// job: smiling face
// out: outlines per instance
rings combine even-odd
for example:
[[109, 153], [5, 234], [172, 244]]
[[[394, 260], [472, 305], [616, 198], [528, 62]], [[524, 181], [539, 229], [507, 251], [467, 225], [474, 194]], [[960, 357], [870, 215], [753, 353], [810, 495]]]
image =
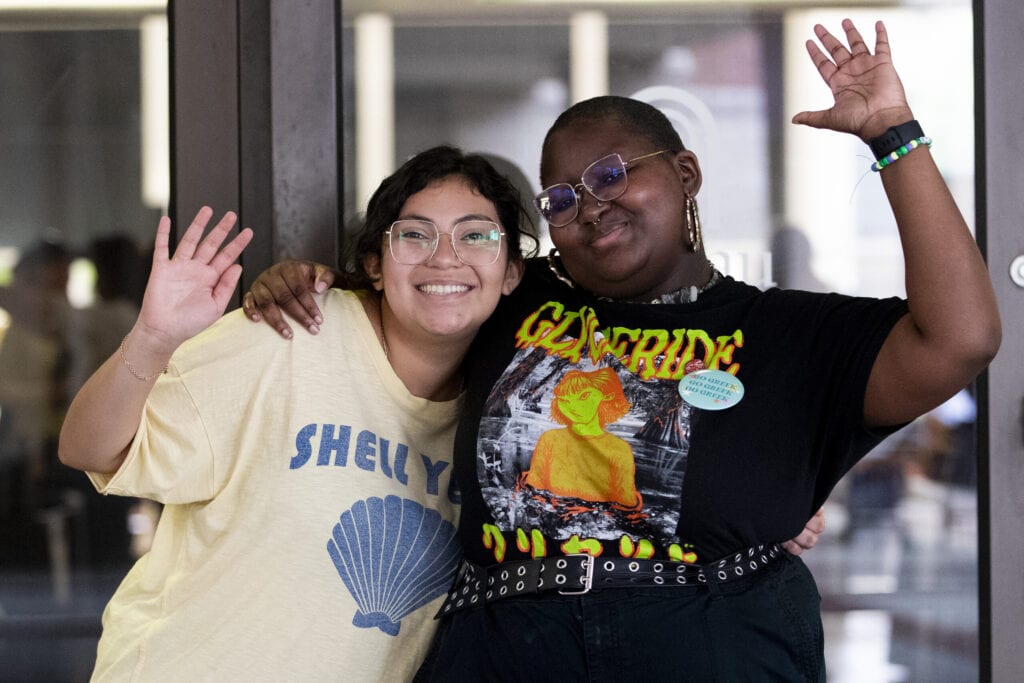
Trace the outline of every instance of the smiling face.
[[[380, 256], [370, 256], [366, 262], [366, 270], [376, 280], [374, 286], [383, 293], [386, 333], [389, 340], [403, 334], [410, 339], [435, 340], [442, 338], [453, 341], [471, 339], [494, 310], [501, 295], [510, 293], [521, 277], [521, 262], [510, 259], [507, 241], [502, 237], [501, 254], [495, 263], [485, 266], [467, 266], [457, 258], [448, 237], [441, 235], [433, 256], [422, 264], [408, 265], [395, 262], [384, 240]], [[407, 199], [395, 220], [424, 220], [433, 222], [441, 233], [451, 233], [456, 223], [469, 220], [485, 220], [500, 224], [495, 206], [460, 176], [450, 176], [431, 183]]]
[[[697, 282], [696, 278], [706, 262], [703, 253], [690, 251], [686, 232], [684, 204], [686, 194], [695, 195], [702, 184], [699, 166], [692, 152], [682, 151], [674, 155], [668, 153], [639, 161], [628, 170], [628, 188], [619, 198], [599, 204], [593, 196], [583, 190], [578, 215], [567, 226], [550, 229], [550, 235], [569, 274], [582, 287], [598, 295], [621, 299], [646, 300]], [[541, 170], [543, 187], [558, 183], [578, 184], [583, 171], [594, 161], [611, 153], [618, 153], [625, 161], [657, 150], [653, 142], [628, 130], [612, 118], [577, 122], [552, 134], [545, 144]]]

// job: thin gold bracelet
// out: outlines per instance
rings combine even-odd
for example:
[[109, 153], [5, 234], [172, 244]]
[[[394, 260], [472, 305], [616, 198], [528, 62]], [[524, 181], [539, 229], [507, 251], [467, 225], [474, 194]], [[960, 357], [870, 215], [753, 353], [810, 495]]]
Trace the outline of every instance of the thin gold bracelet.
[[133, 366], [126, 356], [126, 343], [130, 333], [125, 335], [119, 347], [119, 351], [122, 362], [131, 374], [137, 379], [141, 381], [149, 381], [159, 376], [159, 375], [168, 373], [169, 365], [165, 365], [161, 371], [155, 374], [148, 376], [141, 375]]

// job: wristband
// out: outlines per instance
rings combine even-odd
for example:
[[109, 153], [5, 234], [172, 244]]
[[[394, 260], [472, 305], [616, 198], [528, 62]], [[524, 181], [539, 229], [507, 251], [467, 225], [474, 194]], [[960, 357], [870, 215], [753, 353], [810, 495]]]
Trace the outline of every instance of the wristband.
[[875, 159], [881, 159], [913, 140], [925, 137], [923, 130], [917, 120], [911, 120], [902, 124], [888, 128], [884, 133], [867, 141], [867, 143], [871, 149]]
[[885, 156], [880, 158], [871, 164], [870, 169], [875, 172], [879, 172], [884, 168], [898, 160], [913, 150], [922, 145], [930, 147], [933, 141], [927, 136], [922, 137], [912, 140], [896, 149]]

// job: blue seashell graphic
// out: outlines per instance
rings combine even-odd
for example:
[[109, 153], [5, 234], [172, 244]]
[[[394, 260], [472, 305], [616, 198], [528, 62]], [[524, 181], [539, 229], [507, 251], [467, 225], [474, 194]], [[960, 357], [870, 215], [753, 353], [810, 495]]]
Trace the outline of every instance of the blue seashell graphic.
[[352, 624], [364, 628], [376, 627], [393, 637], [399, 633], [401, 618], [446, 592], [451, 586], [460, 556], [455, 527], [435, 510], [427, 508], [415, 501], [390, 495], [383, 498], [373, 497], [357, 502], [341, 515], [327, 544], [327, 550], [343, 582], [358, 606]]

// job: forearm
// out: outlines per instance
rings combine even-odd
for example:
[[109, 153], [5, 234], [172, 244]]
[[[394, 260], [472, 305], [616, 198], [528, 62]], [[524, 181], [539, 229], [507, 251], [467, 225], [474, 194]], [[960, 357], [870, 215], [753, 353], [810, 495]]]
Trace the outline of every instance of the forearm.
[[882, 181], [897, 223], [905, 260], [905, 282], [911, 319], [922, 343], [951, 362], [962, 364], [968, 381], [981, 370], [994, 354], [1000, 342], [1000, 323], [994, 294], [983, 258], [928, 149], [921, 146], [881, 171]]
[[58, 454], [62, 463], [77, 469], [102, 473], [113, 473], [120, 467], [138, 428], [146, 400], [158, 377], [170, 358], [176, 344], [152, 334], [144, 326], [137, 323], [128, 338], [123, 359], [120, 350], [115, 352], [89, 379], [75, 397], [68, 409], [60, 434]]

